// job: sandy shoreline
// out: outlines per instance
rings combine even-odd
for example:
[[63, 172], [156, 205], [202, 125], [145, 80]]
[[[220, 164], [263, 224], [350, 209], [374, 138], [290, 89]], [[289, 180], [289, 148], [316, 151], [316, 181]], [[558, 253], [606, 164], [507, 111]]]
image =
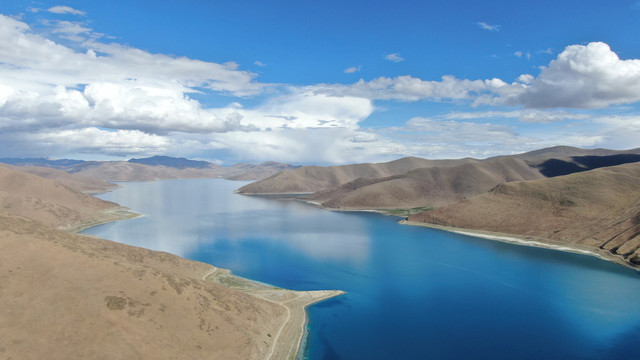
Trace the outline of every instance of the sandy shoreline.
[[203, 280], [220, 284], [282, 306], [287, 314], [287, 319], [281, 326], [277, 334], [273, 335], [273, 340], [269, 354], [265, 359], [297, 359], [306, 334], [307, 315], [306, 308], [310, 305], [337, 296], [344, 294], [344, 292], [335, 290], [305, 291], [297, 291], [284, 289], [233, 275], [229, 269], [214, 268], [203, 276]]
[[602, 260], [614, 263], [636, 271], [640, 271], [637, 267], [632, 266], [615, 256], [604, 250], [598, 251], [598, 249], [573, 244], [559, 243], [548, 239], [512, 234], [508, 234], [479, 230], [458, 228], [405, 220], [399, 220], [399, 224], [406, 225], [425, 227], [442, 230], [454, 233], [496, 241], [518, 245], [542, 248], [596, 257]]
[[301, 199], [295, 199], [306, 204], [320, 208], [324, 210], [344, 212], [372, 212], [387, 216], [392, 216], [401, 218], [398, 223], [404, 225], [426, 227], [479, 238], [517, 245], [535, 247], [590, 256], [622, 266], [636, 271], [640, 271], [640, 267], [635, 267], [626, 262], [621, 258], [612, 254], [605, 250], [574, 244], [563, 243], [548, 239], [531, 236], [493, 232], [481, 230], [459, 228], [426, 223], [410, 221], [401, 216], [390, 214], [382, 209], [363, 209], [351, 208], [347, 209], [341, 208], [327, 208], [318, 202]]
[[64, 228], [57, 228], [60, 230], [74, 233], [78, 233], [89, 228], [108, 223], [117, 221], [126, 220], [132, 219], [144, 216], [144, 215], [133, 212], [128, 208], [119, 206], [101, 211], [100, 213], [102, 218], [94, 221], [77, 224], [72, 226]]

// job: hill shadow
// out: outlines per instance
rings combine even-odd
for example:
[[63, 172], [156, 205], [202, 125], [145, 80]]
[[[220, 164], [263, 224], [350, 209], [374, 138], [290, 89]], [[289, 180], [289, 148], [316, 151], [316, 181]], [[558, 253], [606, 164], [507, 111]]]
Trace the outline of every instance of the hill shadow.
[[573, 173], [587, 171], [603, 167], [613, 166], [636, 162], [640, 162], [640, 154], [615, 154], [617, 155], [601, 156], [573, 156], [570, 161], [555, 159], [549, 159], [535, 166], [546, 177], [553, 177], [571, 174]]

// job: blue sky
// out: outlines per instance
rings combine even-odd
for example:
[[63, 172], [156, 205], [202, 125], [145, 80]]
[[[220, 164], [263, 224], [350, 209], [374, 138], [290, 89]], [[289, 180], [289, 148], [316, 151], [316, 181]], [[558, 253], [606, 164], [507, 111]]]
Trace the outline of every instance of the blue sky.
[[118, 159], [164, 154], [230, 163], [273, 160], [299, 164], [331, 164], [384, 161], [406, 156], [434, 158], [483, 157], [521, 152], [556, 145], [623, 149], [640, 147], [640, 135], [640, 1], [446, 1], [267, 1], [111, 1], [13, 1], [0, 3], [0, 157], [48, 156], [53, 158]]

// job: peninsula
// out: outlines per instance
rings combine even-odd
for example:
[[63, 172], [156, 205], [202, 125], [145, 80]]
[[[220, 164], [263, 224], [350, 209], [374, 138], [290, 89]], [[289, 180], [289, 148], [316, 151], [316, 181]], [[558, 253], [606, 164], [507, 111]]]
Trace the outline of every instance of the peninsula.
[[[46, 358], [50, 359], [95, 358], [105, 354], [130, 359], [155, 358], [282, 359], [295, 357], [302, 340], [306, 322], [305, 306], [342, 293], [338, 291], [293, 291], [271, 287], [231, 275], [229, 271], [169, 254], [126, 245], [74, 233], [70, 231], [90, 225], [134, 216], [116, 204], [100, 200], [82, 192], [87, 190], [96, 191], [96, 181], [75, 175], [68, 176], [49, 169], [26, 172], [7, 166], [0, 166], [0, 280], [2, 284], [0, 303], [0, 355], [7, 358]], [[36, 172], [58, 179], [54, 180], [32, 174]]]

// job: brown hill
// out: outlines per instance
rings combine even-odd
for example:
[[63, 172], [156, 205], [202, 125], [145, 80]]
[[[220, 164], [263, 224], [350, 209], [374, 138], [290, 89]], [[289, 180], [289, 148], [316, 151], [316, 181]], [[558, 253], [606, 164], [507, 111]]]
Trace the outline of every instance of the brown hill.
[[522, 160], [507, 157], [488, 161], [477, 161], [455, 166], [422, 168], [410, 171], [404, 174], [377, 179], [359, 179], [346, 184], [333, 190], [316, 193], [304, 198], [309, 200], [321, 203], [324, 207], [340, 209], [367, 208], [374, 209], [389, 208], [439, 207], [459, 201], [465, 198], [477, 195], [487, 191], [498, 184], [511, 181], [537, 179], [543, 177], [540, 173]]
[[225, 178], [232, 180], [258, 180], [267, 178], [280, 172], [286, 170], [292, 170], [299, 167], [277, 162], [269, 161], [257, 165], [253, 164], [240, 163], [225, 168]]
[[554, 177], [579, 172], [591, 170], [602, 167], [613, 166], [640, 161], [640, 148], [622, 151], [605, 149], [584, 149], [562, 146], [555, 146], [557, 147], [547, 148], [513, 156], [525, 160], [532, 166], [538, 169], [546, 177]]
[[281, 171], [296, 168], [290, 165], [274, 162], [269, 162], [258, 165], [248, 164], [238, 164], [228, 167], [224, 167], [211, 164], [205, 167], [184, 167], [180, 168], [160, 165], [151, 165], [132, 162], [124, 162], [107, 161], [103, 162], [86, 162], [68, 167], [67, 172], [107, 181], [150, 181], [162, 179], [218, 178], [228, 178], [234, 180], [259, 180], [273, 175]]
[[151, 181], [161, 179], [205, 178], [222, 177], [223, 171], [218, 168], [187, 168], [181, 169], [164, 166], [157, 166], [127, 162], [118, 162], [111, 161], [107, 162], [87, 162], [70, 167], [67, 171], [71, 173], [108, 181]]
[[291, 171], [284, 171], [273, 176], [240, 188], [238, 193], [255, 195], [266, 194], [300, 194], [302, 199], [320, 204], [325, 207], [339, 209], [406, 209], [444, 206], [488, 190], [502, 182], [550, 177], [591, 170], [596, 168], [640, 161], [640, 149], [621, 151], [602, 149], [584, 149], [562, 146], [558, 146], [516, 155], [502, 156], [481, 160], [467, 158], [456, 160], [429, 160], [417, 158], [406, 158], [382, 164], [359, 164], [328, 167], [308, 166]]
[[606, 257], [631, 266], [640, 265], [640, 163], [631, 163], [551, 178], [522, 182], [514, 182], [499, 185], [489, 192], [455, 204], [409, 217], [408, 221], [428, 223], [459, 228], [480, 230], [538, 238], [547, 243], [566, 245], [580, 249], [590, 249]]
[[92, 359], [97, 358], [120, 359], [282, 359], [294, 357], [302, 338], [305, 320], [305, 308], [308, 304], [342, 293], [334, 291], [289, 291], [235, 277], [227, 271], [176, 256], [58, 230], [46, 225], [68, 228], [91, 221], [114, 220], [118, 215], [104, 213], [105, 209], [119, 208], [116, 204], [103, 201], [75, 190], [59, 182], [0, 166], [0, 336], [0, 356], [9, 359]]
[[478, 160], [469, 159], [449, 160], [430, 160], [412, 157], [405, 158], [385, 163], [368, 164], [358, 164], [326, 167], [314, 166], [306, 166], [291, 170], [283, 171], [263, 180], [241, 187], [238, 192], [244, 194], [292, 194], [312, 193], [323, 190], [333, 189], [357, 179], [376, 179], [404, 174], [415, 169], [437, 166], [446, 166], [477, 162]]
[[64, 171], [52, 168], [44, 167], [30, 166], [20, 167], [3, 164], [0, 163], [0, 166], [4, 166], [15, 171], [25, 172], [45, 178], [57, 181], [75, 190], [87, 193], [94, 193], [103, 192], [117, 188], [117, 185], [98, 179], [92, 178], [77, 174], [70, 174]]
[[71, 229], [77, 226], [95, 224], [119, 219], [127, 216], [117, 204], [101, 200], [89, 195], [85, 194], [66, 185], [61, 182], [48, 179], [35, 175], [17, 171], [4, 166], [0, 166], [0, 207], [3, 211], [37, 220], [47, 225], [63, 229]]
[[0, 213], [0, 347], [2, 358], [15, 359], [267, 359], [275, 337], [287, 316], [287, 310], [281, 305], [216, 284], [203, 281], [202, 277], [213, 268], [208, 265], [182, 259], [176, 256], [55, 230], [26, 218]]

